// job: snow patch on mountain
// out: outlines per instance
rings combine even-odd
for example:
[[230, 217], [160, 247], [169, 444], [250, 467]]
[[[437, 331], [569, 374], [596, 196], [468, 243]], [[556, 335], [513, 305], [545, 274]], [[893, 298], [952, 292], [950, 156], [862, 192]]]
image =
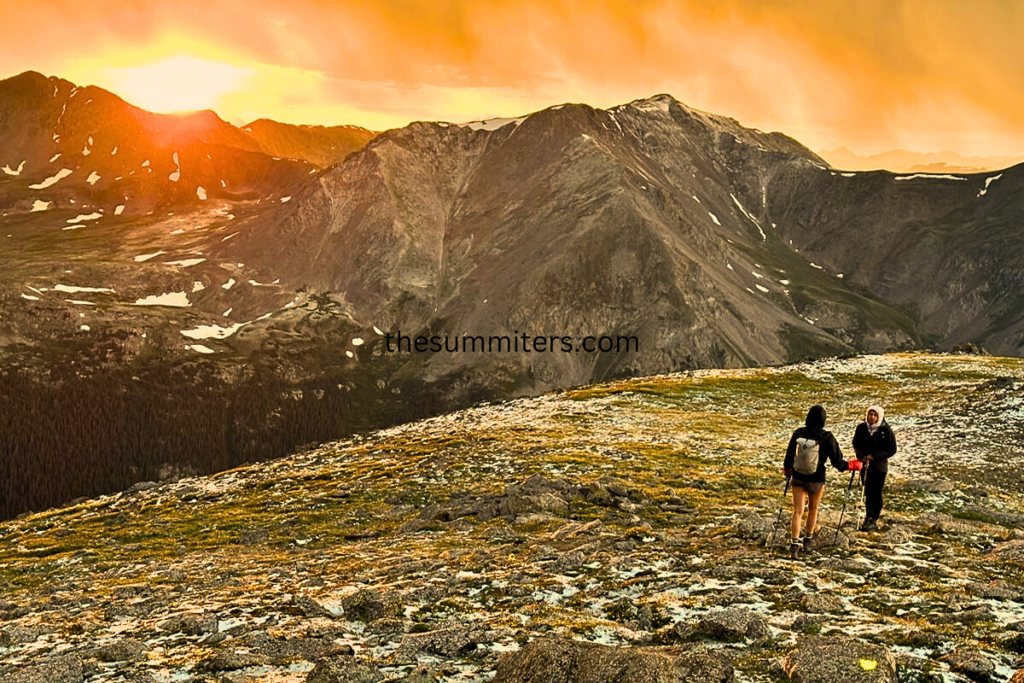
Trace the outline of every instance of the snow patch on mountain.
[[893, 179], [896, 180], [908, 180], [918, 178], [940, 179], [955, 180], [962, 181], [967, 179], [959, 176], [950, 175], [930, 174], [919, 173], [905, 176], [898, 176]]
[[134, 257], [134, 261], [139, 263], [144, 262], [151, 259], [164, 254], [164, 250], [148, 254], [138, 255]]
[[66, 293], [114, 293], [114, 290], [110, 288], [100, 288], [88, 287], [70, 286], [62, 284], [58, 284], [51, 288], [55, 291]]
[[89, 221], [96, 220], [102, 217], [104, 215], [99, 212], [95, 212], [88, 214], [81, 214], [73, 218], [66, 221], [68, 223], [76, 223], [84, 221]]
[[172, 156], [174, 162], [176, 166], [176, 170], [169, 175], [169, 181], [176, 182], [180, 179], [181, 173], [180, 165], [179, 161], [178, 152], [174, 152]]
[[749, 220], [755, 224], [758, 229], [763, 241], [766, 241], [766, 235], [756, 218], [755, 218], [746, 210], [735, 196], [730, 193], [730, 196], [736, 205], [740, 210]]
[[22, 160], [17, 169], [13, 169], [8, 165], [5, 164], [1, 169], [5, 174], [12, 176], [19, 176], [24, 168], [26, 161]]
[[73, 173], [72, 169], [63, 168], [54, 175], [37, 184], [29, 185], [29, 189], [45, 189], [53, 185]]
[[989, 188], [990, 184], [996, 180], [1000, 179], [1002, 177], [1002, 173], [985, 179], [985, 186], [979, 192], [977, 196], [980, 197], [986, 194]]
[[230, 336], [240, 329], [250, 324], [249, 322], [235, 324], [228, 327], [223, 327], [216, 325], [202, 325], [193, 329], [181, 330], [180, 333], [184, 336], [193, 339], [224, 339]]
[[143, 298], [137, 299], [134, 305], [141, 306], [156, 306], [179, 307], [191, 307], [191, 303], [188, 300], [187, 295], [184, 291], [180, 292], [165, 293], [158, 295], [153, 295]]
[[497, 118], [471, 122], [463, 124], [457, 124], [459, 127], [466, 128], [476, 131], [480, 130], [491, 131], [497, 130], [507, 125], [512, 124], [519, 126], [525, 119], [525, 117], [517, 118]]

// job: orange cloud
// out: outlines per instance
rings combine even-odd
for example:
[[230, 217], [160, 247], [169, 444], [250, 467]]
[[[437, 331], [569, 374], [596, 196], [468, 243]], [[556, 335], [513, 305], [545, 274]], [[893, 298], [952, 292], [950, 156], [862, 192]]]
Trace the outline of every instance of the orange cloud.
[[[812, 148], [846, 146], [865, 154], [901, 146], [924, 150], [954, 149], [966, 154], [1024, 154], [1024, 93], [1019, 84], [1024, 55], [1016, 46], [1023, 14], [1013, 2], [967, 5], [951, 0], [853, 1], [844, 3], [794, 3], [784, 0], [720, 0], [716, 2], [537, 0], [391, 0], [369, 4], [352, 0], [301, 0], [285, 5], [264, 0], [185, 0], [176, 3], [99, 0], [85, 5], [66, 1], [0, 6], [0, 22], [32, 28], [6, 37], [0, 73], [12, 74], [29, 68], [96, 81], [105, 69], [133, 67], [181, 55], [242, 69], [249, 75], [217, 97], [217, 112], [234, 121], [264, 116], [291, 121], [357, 124], [379, 129], [418, 119], [471, 119], [495, 115], [516, 115], [561, 102], [580, 101], [603, 107], [665, 91], [693, 106], [736, 118], [747, 125], [789, 133]], [[168, 36], [185, 37], [195, 50], [154, 55], [152, 48], [168, 42]]]

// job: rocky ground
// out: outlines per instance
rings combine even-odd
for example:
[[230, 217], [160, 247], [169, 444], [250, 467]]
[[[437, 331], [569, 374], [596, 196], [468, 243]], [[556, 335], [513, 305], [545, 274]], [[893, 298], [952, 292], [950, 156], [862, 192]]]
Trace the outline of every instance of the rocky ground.
[[[670, 681], [1008, 681], [1024, 664], [1024, 496], [1022, 462], [1024, 360], [901, 353], [750, 370], [715, 370], [618, 382], [462, 411], [206, 478], [137, 485], [133, 490], [0, 524], [0, 682], [83, 681], [365, 682], [376, 681], [625, 682]], [[848, 479], [832, 471], [816, 551], [793, 562], [784, 551], [784, 532], [771, 535], [784, 487], [779, 468], [788, 436], [815, 402], [829, 408], [829, 425], [847, 450], [855, 425], [869, 403], [882, 404], [901, 444], [889, 478], [887, 505], [879, 533], [853, 530], [862, 508], [853, 494], [841, 531], [836, 531]]]

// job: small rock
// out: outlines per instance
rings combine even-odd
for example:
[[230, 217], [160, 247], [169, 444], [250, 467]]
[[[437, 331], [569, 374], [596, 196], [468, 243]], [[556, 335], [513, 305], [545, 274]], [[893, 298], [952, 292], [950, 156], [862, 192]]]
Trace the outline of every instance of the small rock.
[[9, 647], [22, 644], [27, 644], [35, 642], [38, 638], [40, 634], [38, 630], [33, 628], [28, 628], [16, 625], [13, 625], [0, 629], [0, 646], [5, 647]]
[[74, 655], [65, 655], [49, 661], [29, 666], [13, 673], [8, 674], [1, 679], [2, 683], [81, 683], [83, 679], [83, 664], [80, 658]]
[[668, 681], [684, 681], [688, 683], [731, 683], [734, 679], [734, 670], [729, 658], [723, 653], [679, 652], [669, 648], [615, 647], [558, 638], [544, 638], [527, 643], [521, 650], [504, 654], [498, 664], [493, 683], [592, 683], [596, 682], [661, 683]]
[[767, 621], [760, 615], [745, 608], [729, 608], [711, 612], [702, 617], [698, 623], [697, 630], [716, 640], [731, 642], [747, 639], [759, 639], [768, 637], [769, 631]]
[[963, 674], [973, 681], [980, 683], [997, 683], [995, 666], [983, 653], [973, 650], [957, 650], [939, 659], [948, 663], [952, 671]]
[[817, 593], [812, 593], [803, 596], [800, 601], [802, 607], [805, 611], [816, 614], [833, 613], [845, 612], [845, 607], [842, 601], [836, 596], [831, 594]]
[[104, 662], [112, 662], [133, 661], [141, 658], [145, 650], [144, 644], [138, 640], [130, 639], [126, 639], [97, 648], [95, 655], [98, 660]]
[[383, 674], [375, 667], [349, 656], [342, 655], [318, 660], [315, 666], [307, 676], [306, 683], [377, 683], [384, 680]]
[[215, 655], [201, 664], [200, 668], [206, 671], [215, 672], [231, 671], [268, 664], [270, 660], [268, 657], [252, 653], [226, 652], [222, 652]]
[[486, 630], [480, 625], [446, 625], [429, 632], [406, 634], [394, 655], [394, 661], [403, 663], [414, 662], [419, 654], [437, 655], [448, 658], [465, 657], [474, 653], [478, 644], [486, 641]]
[[171, 633], [179, 632], [189, 635], [201, 635], [218, 632], [218, 620], [215, 614], [205, 612], [201, 614], [176, 615], [157, 623], [157, 628]]
[[933, 623], [948, 624], [954, 623], [959, 624], [970, 624], [979, 621], [991, 620], [995, 619], [995, 615], [992, 610], [988, 605], [983, 605], [976, 608], [947, 614], [930, 615], [930, 619]]
[[576, 570], [586, 563], [586, 557], [582, 552], [576, 551], [560, 555], [556, 560], [554, 567], [558, 572], [567, 572]]
[[773, 520], [764, 518], [756, 514], [750, 514], [734, 523], [732, 526], [733, 533], [741, 538], [751, 540], [759, 540], [764, 538], [771, 534], [773, 527]]
[[397, 683], [438, 683], [442, 680], [434, 670], [421, 665], [408, 674], [403, 678], [398, 680]]
[[707, 601], [711, 604], [718, 606], [727, 606], [739, 603], [749, 603], [754, 602], [760, 599], [760, 595], [755, 591], [731, 587], [714, 595]]
[[1004, 562], [1008, 562], [1020, 565], [1024, 565], [1024, 540], [1014, 540], [998, 544], [991, 552], [997, 559]]
[[150, 490], [160, 487], [159, 483], [151, 481], [144, 482], [139, 482], [134, 484], [125, 491], [125, 494], [131, 494]]
[[269, 532], [265, 529], [253, 529], [249, 530], [242, 530], [239, 535], [238, 543], [245, 546], [250, 546], [267, 542], [269, 538]]
[[917, 490], [934, 493], [943, 493], [955, 490], [955, 485], [951, 482], [946, 480], [928, 479], [912, 479], [907, 481], [902, 485], [906, 488], [912, 490]]
[[342, 606], [346, 617], [350, 619], [369, 623], [385, 617], [399, 617], [402, 613], [402, 602], [398, 595], [392, 592], [367, 589], [358, 592], [342, 600]]
[[313, 599], [307, 596], [294, 596], [291, 603], [296, 606], [307, 618], [334, 618], [333, 614], [319, 603]]
[[912, 531], [903, 526], [891, 526], [884, 534], [882, 538], [883, 543], [894, 545], [900, 545], [908, 542], [912, 539], [913, 535]]
[[406, 632], [406, 625], [403, 619], [395, 617], [385, 617], [371, 622], [366, 625], [366, 632], [376, 634], [399, 634]]
[[795, 619], [790, 627], [791, 630], [802, 633], [816, 634], [821, 631], [822, 623], [822, 618], [818, 616], [807, 614], [800, 616]]

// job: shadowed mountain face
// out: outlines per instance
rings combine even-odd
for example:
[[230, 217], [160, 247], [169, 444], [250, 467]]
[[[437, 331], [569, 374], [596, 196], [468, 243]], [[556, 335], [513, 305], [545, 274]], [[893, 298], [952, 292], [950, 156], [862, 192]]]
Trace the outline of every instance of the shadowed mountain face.
[[[1015, 276], [1012, 248], [993, 256], [992, 245], [1020, 231], [1013, 223], [1019, 172], [948, 178], [837, 173], [789, 137], [746, 129], [731, 120], [694, 111], [665, 95], [604, 111], [578, 105], [555, 107], [519, 120], [470, 125], [420, 123], [381, 135], [363, 151], [321, 175], [289, 204], [253, 219], [239, 239], [216, 250], [247, 262], [263, 262], [284, 280], [341, 293], [362, 320], [381, 329], [459, 335], [636, 335], [641, 350], [615, 354], [544, 353], [518, 357], [412, 354], [406, 371], [429, 379], [467, 372], [478, 382], [518, 385], [526, 393], [609, 375], [660, 372], [681, 367], [774, 363], [804, 356], [919, 345], [922, 333], [944, 345], [977, 340], [1016, 354], [1015, 290], [1003, 285]], [[953, 241], [943, 235], [955, 225], [966, 229]], [[281, 247], [266, 255], [267, 242]], [[997, 267], [978, 277], [990, 261]]]

